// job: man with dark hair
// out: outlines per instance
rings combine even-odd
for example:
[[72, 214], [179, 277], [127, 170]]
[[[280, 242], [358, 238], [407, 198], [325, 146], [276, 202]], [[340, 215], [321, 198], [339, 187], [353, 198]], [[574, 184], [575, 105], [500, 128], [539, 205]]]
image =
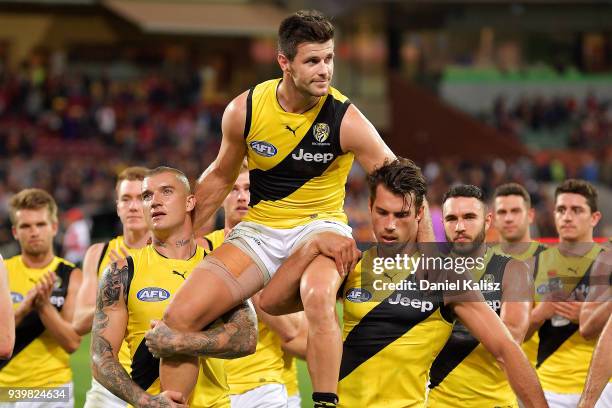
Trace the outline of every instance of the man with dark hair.
[[[480, 293], [471, 291], [459, 296], [439, 290], [431, 292], [421, 289], [421, 283], [429, 280], [416, 268], [384, 267], [385, 262], [399, 256], [409, 260], [412, 265], [428, 256], [417, 251], [416, 242], [419, 221], [425, 216], [424, 198], [426, 193], [426, 184], [419, 168], [411, 160], [400, 159], [385, 163], [368, 177], [371, 194], [370, 209], [377, 244], [367, 251], [354, 271], [349, 273], [341, 292], [344, 304], [343, 351], [339, 385], [340, 407], [391, 407], [424, 406], [429, 368], [451, 333], [454, 316], [458, 317], [500, 361], [506, 362], [507, 372], [518, 394], [525, 398], [530, 406], [544, 406], [544, 399], [534, 374], [528, 363], [521, 361], [522, 354], [497, 317], [484, 302]], [[338, 237], [331, 234], [319, 234], [292, 254], [277, 273], [290, 278], [282, 285], [272, 281], [265, 291], [273, 291], [286, 286], [291, 288], [279, 307], [285, 310], [299, 307], [299, 299], [295, 300], [289, 294], [297, 292], [300, 282], [299, 271], [319, 254], [328, 254], [337, 244]]]
[[[198, 200], [194, 224], [197, 231], [219, 206], [233, 185], [245, 155], [249, 164], [251, 196], [249, 212], [224, 241], [194, 272], [172, 302], [165, 316], [168, 325], [182, 331], [198, 330], [241, 301], [251, 296], [266, 284], [289, 255], [317, 234], [330, 232], [346, 238], [335, 253], [340, 265], [325, 256], [316, 257], [303, 272], [305, 289], [302, 300], [309, 327], [307, 360], [313, 383], [315, 406], [335, 406], [342, 346], [341, 335], [335, 312], [335, 296], [343, 276], [355, 265], [359, 256], [343, 211], [346, 179], [354, 157], [368, 173], [394, 156], [372, 125], [347, 98], [331, 86], [334, 64], [334, 30], [329, 20], [317, 11], [299, 11], [280, 24], [278, 62], [283, 74], [282, 78], [263, 82], [234, 99], [227, 107], [222, 122], [223, 138], [218, 156], [200, 178], [196, 193]], [[162, 361], [162, 383], [165, 388], [190, 393], [198, 366], [194, 360], [188, 362]], [[271, 303], [261, 303], [264, 311]], [[274, 303], [274, 293], [267, 300]]]
[[[486, 233], [491, 223], [491, 215], [487, 210], [481, 189], [472, 185], [459, 185], [452, 188], [443, 196], [443, 219], [447, 240], [451, 245], [451, 259], [470, 261], [475, 265], [468, 270], [472, 279], [480, 284], [486, 303], [467, 301], [455, 306], [454, 311], [461, 321], [454, 324], [451, 336], [431, 366], [428, 403], [431, 408], [455, 406], [468, 407], [517, 407], [517, 395], [526, 406], [546, 406], [537, 377], [520, 347], [529, 325], [529, 312], [531, 308], [533, 288], [531, 276], [526, 263], [493, 253], [485, 244]], [[488, 322], [482, 321], [471, 312], [466, 315], [470, 308], [479, 309], [481, 314], [490, 316]], [[488, 332], [495, 327], [495, 333]]]
[[[15, 314], [16, 337], [13, 356], [8, 360], [0, 360], [0, 387], [57, 387], [57, 399], [50, 402], [26, 402], [28, 407], [66, 408], [74, 405], [72, 378], [69, 355], [79, 348], [81, 338], [71, 325], [75, 302], [81, 281], [81, 271], [73, 264], [53, 254], [53, 239], [58, 229], [57, 205], [51, 195], [40, 189], [24, 189], [10, 199], [9, 209], [13, 235], [20, 245], [22, 253], [5, 261]], [[7, 406], [20, 406], [16, 403]]]
[[[116, 196], [116, 210], [122, 225], [122, 234], [107, 242], [97, 243], [90, 246], [86, 252], [83, 264], [83, 282], [77, 300], [73, 321], [73, 325], [76, 331], [83, 335], [90, 332], [95, 309], [95, 302], [98, 285], [98, 279], [110, 262], [112, 253], [127, 255], [134, 255], [138, 249], [145, 247], [150, 237], [149, 229], [144, 218], [142, 202], [142, 182], [149, 169], [142, 167], [128, 167], [118, 175], [115, 188]], [[92, 385], [86, 396], [85, 408], [103, 407], [108, 408], [124, 408], [128, 404], [117, 397], [92, 378]], [[119, 361], [127, 373], [131, 373], [131, 360], [128, 345], [124, 340], [118, 353]]]
[[[245, 303], [232, 310], [205, 330], [191, 333], [176, 333], [159, 320], [169, 302], [197, 264], [205, 255], [204, 249], [196, 244], [193, 234], [191, 212], [196, 204], [186, 177], [180, 170], [161, 166], [148, 172], [142, 182], [142, 196], [144, 217], [152, 232], [153, 242], [124, 259], [109, 263], [101, 279], [97, 297], [92, 333], [91, 349], [93, 374], [97, 381], [121, 399], [137, 407], [183, 407], [188, 399], [192, 406], [212, 408], [229, 408], [228, 388], [225, 380], [224, 362], [216, 358], [236, 358], [253, 352], [256, 344], [256, 318], [251, 308]], [[203, 365], [193, 397], [178, 392], [169, 390], [160, 393], [159, 380], [159, 357], [184, 356], [203, 357]], [[118, 360], [117, 352], [124, 339], [128, 342], [131, 360], [131, 371], [129, 375]], [[160, 348], [155, 339], [146, 335], [153, 324], [153, 329], [172, 345], [168, 348]]]
[[[559, 408], [576, 407], [585, 384], [589, 362], [595, 346], [597, 336], [603, 325], [595, 323], [601, 320], [600, 303], [592, 299], [595, 294], [609, 286], [609, 279], [602, 284], [593, 281], [597, 264], [606, 265], [605, 255], [593, 239], [593, 230], [602, 216], [597, 209], [597, 191], [589, 182], [572, 179], [563, 182], [555, 191], [554, 219], [559, 238], [559, 245], [541, 252], [536, 258], [537, 267], [535, 280], [537, 305], [531, 313], [529, 334], [538, 331], [539, 339], [536, 367], [550, 407]], [[609, 398], [612, 387], [608, 385], [602, 398]]]
[[528, 259], [545, 249], [545, 246], [533, 241], [530, 234], [529, 227], [534, 219], [535, 211], [531, 206], [531, 202], [530, 195], [524, 187], [517, 183], [508, 183], [499, 186], [494, 193], [494, 202], [493, 225], [499, 231], [501, 244], [495, 249], [501, 253], [523, 261]]
[[[529, 228], [534, 219], [535, 211], [531, 206], [531, 199], [527, 190], [521, 185], [517, 183], [509, 183], [498, 186], [494, 193], [493, 224], [500, 236], [500, 243], [492, 248], [495, 253], [508, 256], [521, 261], [527, 261], [532, 272], [535, 268], [532, 258], [547, 248], [544, 245], [532, 240]], [[530, 362], [535, 366], [538, 346], [537, 334], [534, 334], [522, 347]]]

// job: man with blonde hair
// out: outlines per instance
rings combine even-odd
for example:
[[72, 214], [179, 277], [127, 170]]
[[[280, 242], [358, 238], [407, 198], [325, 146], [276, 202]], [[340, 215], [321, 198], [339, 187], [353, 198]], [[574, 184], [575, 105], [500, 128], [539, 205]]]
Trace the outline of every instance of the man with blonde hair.
[[81, 271], [73, 264], [53, 254], [53, 241], [58, 229], [57, 204], [48, 193], [40, 189], [26, 189], [13, 196], [10, 202], [10, 215], [13, 235], [20, 245], [22, 253], [9, 259], [6, 263], [15, 311], [16, 345], [12, 359], [0, 361], [0, 387], [54, 387], [52, 401], [38, 402], [28, 402], [27, 407], [64, 408], [73, 406], [72, 375], [68, 356], [79, 348], [81, 338], [71, 325], [76, 297], [81, 283]]

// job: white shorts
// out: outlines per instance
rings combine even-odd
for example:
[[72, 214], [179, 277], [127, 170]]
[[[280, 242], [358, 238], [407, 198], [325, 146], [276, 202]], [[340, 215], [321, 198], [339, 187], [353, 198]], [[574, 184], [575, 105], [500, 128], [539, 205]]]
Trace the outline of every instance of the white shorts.
[[287, 408], [288, 399], [285, 384], [266, 384], [248, 391], [242, 394], [238, 394], [230, 395], [231, 408]]
[[[545, 397], [550, 408], [573, 408], [577, 407], [581, 396], [581, 394], [561, 394], [548, 391], [544, 391]], [[595, 405], [595, 408], [612, 408], [612, 386], [609, 382], [604, 389], [599, 399]]]
[[86, 400], [83, 408], [127, 408], [127, 403], [116, 396], [102, 385], [94, 378], [92, 378], [91, 388], [86, 392]]
[[264, 283], [268, 282], [280, 266], [287, 258], [293, 252], [312, 235], [320, 232], [327, 231], [335, 232], [343, 236], [352, 237], [352, 229], [346, 224], [332, 220], [316, 220], [308, 224], [288, 229], [275, 229], [251, 222], [241, 222], [229, 233], [224, 242], [233, 244], [249, 255], [264, 274]]
[[[68, 401], [63, 400], [63, 401], [48, 399], [44, 402], [0, 402], [0, 408], [74, 408], [74, 402], [73, 383], [69, 382], [61, 386], [61, 388], [67, 388], [68, 396]], [[53, 390], [53, 388], [49, 388], [49, 390]]]
[[290, 408], [301, 408], [301, 398], [299, 392], [298, 394], [288, 397], [288, 402], [287, 407]]

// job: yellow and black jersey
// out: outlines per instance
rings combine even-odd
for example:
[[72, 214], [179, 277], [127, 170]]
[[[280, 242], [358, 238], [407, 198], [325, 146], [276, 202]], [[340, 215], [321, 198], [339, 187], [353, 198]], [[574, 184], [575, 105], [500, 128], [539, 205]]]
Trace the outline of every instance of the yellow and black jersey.
[[241, 394], [263, 385], [273, 383], [282, 384], [282, 374], [284, 365], [283, 358], [283, 352], [281, 348], [281, 340], [278, 335], [269, 328], [265, 323], [258, 321], [258, 339], [255, 353], [247, 356], [235, 359], [225, 360], [225, 366], [227, 374], [227, 380], [230, 390], [230, 394]]
[[[579, 334], [579, 325], [566, 321], [561, 320], [560, 324], [548, 319], [538, 330], [539, 342], [537, 353], [537, 372], [544, 390], [559, 393], [580, 394], [583, 390], [590, 361], [597, 339], [587, 340]], [[572, 299], [585, 299], [588, 291], [590, 274], [593, 263], [602, 249], [599, 245], [594, 244], [593, 248], [584, 256], [564, 256], [556, 246], [542, 252], [536, 257], [537, 273], [535, 282], [536, 292], [536, 301], [541, 300], [553, 292], [561, 291]]]
[[204, 236], [204, 239], [208, 242], [209, 246], [209, 250], [211, 251], [221, 246], [225, 239], [225, 233], [224, 229], [220, 229], [212, 232]]
[[[69, 361], [69, 355], [46, 329], [37, 312], [33, 311], [26, 315], [16, 329], [16, 334], [14, 351], [12, 357], [8, 360], [0, 360], [0, 387], [48, 387], [64, 385], [72, 380], [72, 373]], [[50, 300], [57, 310], [61, 311], [67, 295], [71, 273], [75, 269], [75, 265], [59, 257], [54, 257], [50, 264], [42, 268], [29, 268], [24, 263], [22, 257], [19, 255], [5, 260], [13, 305], [15, 311], [24, 300], [27, 294], [45, 274], [52, 270], [56, 273], [57, 279]]]
[[[113, 239], [105, 243], [100, 257], [98, 263], [98, 277], [99, 279], [111, 261], [110, 256], [112, 250], [121, 255], [124, 253], [120, 249], [125, 248], [132, 257], [138, 249], [131, 248], [126, 245], [123, 236], [118, 236]], [[118, 353], [119, 362], [129, 374], [131, 370], [131, 358], [128, 343], [124, 340]]]
[[[545, 245], [532, 240], [527, 249], [519, 254], [510, 254], [504, 253], [499, 244], [493, 247], [494, 252], [503, 255], [522, 261], [524, 261], [535, 257], [543, 251], [547, 249]], [[522, 348], [531, 364], [535, 367], [536, 363], [538, 343], [539, 341], [537, 332], [522, 344]], [[535, 267], [533, 273], [534, 279], [537, 271]]]
[[492, 247], [493, 252], [500, 255], [507, 256], [520, 261], [525, 261], [537, 255], [548, 248], [544, 245], [536, 241], [533, 241], [528, 244], [523, 252], [516, 254], [509, 254], [504, 252], [502, 248], [502, 244], [498, 244]]
[[[434, 293], [428, 294], [408, 287], [408, 282], [414, 282], [416, 278], [406, 270], [386, 271], [382, 276], [373, 272], [373, 263], [377, 255], [377, 247], [367, 251], [353, 272], [348, 275], [342, 291], [344, 309], [343, 336], [343, 352], [339, 380], [338, 394], [340, 407], [382, 407], [386, 408], [423, 407], [425, 403], [425, 394], [429, 368], [451, 333], [452, 327], [451, 313], [443, 304], [443, 296]], [[384, 282], [405, 285], [395, 291], [381, 286]]]
[[[428, 407], [436, 408], [457, 407], [512, 407], [517, 406], [516, 398], [508, 383], [505, 375], [494, 358], [467, 329], [461, 322], [457, 321], [453, 328], [451, 337], [437, 356], [430, 370], [430, 390], [428, 398]], [[502, 283], [506, 267], [511, 258], [495, 254], [491, 251], [487, 251], [485, 258], [485, 266], [484, 271], [473, 271], [473, 276], [481, 281]], [[482, 293], [489, 306], [499, 315], [501, 311], [503, 290]]]
[[340, 144], [340, 126], [345, 113], [350, 104], [349, 100], [334, 88], [330, 88], [329, 93], [319, 99], [318, 103], [306, 112], [299, 114], [284, 111], [277, 99], [276, 92], [281, 78], [260, 83], [250, 90], [247, 99], [246, 124], [244, 134], [246, 140], [248, 164], [250, 175], [250, 208], [244, 220], [258, 223], [274, 228], [290, 228], [306, 224], [315, 219], [333, 219], [347, 223], [343, 208], [346, 180], [353, 161], [353, 153], [343, 153]]
[[[159, 393], [159, 359], [154, 358], [145, 344], [144, 335], [150, 328], [150, 321], [161, 319], [172, 298], [192, 271], [205, 256], [205, 250], [198, 246], [194, 255], [188, 260], [169, 259], [159, 254], [153, 246], [149, 245], [144, 248], [136, 251], [133, 256], [127, 258], [129, 275], [127, 304], [128, 316], [126, 339], [130, 347], [131, 357], [131, 378], [143, 389], [154, 394]], [[193, 407], [229, 407], [228, 390], [223, 360], [211, 358], [200, 359], [200, 373], [196, 387], [189, 405]], [[219, 319], [211, 327], [222, 323]]]
[[290, 354], [284, 353], [283, 358], [284, 365], [282, 375], [282, 380], [286, 387], [287, 391], [287, 395], [290, 397], [299, 394], [298, 373], [296, 361], [296, 358]]

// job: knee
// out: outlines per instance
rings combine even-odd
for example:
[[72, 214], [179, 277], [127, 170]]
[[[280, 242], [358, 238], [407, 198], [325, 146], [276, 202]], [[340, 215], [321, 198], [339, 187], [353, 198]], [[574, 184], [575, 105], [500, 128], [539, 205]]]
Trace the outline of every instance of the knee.
[[309, 322], [322, 323], [330, 321], [336, 321], [335, 305], [336, 301], [336, 293], [332, 284], [316, 284], [301, 288], [302, 299], [304, 306], [304, 310]]

